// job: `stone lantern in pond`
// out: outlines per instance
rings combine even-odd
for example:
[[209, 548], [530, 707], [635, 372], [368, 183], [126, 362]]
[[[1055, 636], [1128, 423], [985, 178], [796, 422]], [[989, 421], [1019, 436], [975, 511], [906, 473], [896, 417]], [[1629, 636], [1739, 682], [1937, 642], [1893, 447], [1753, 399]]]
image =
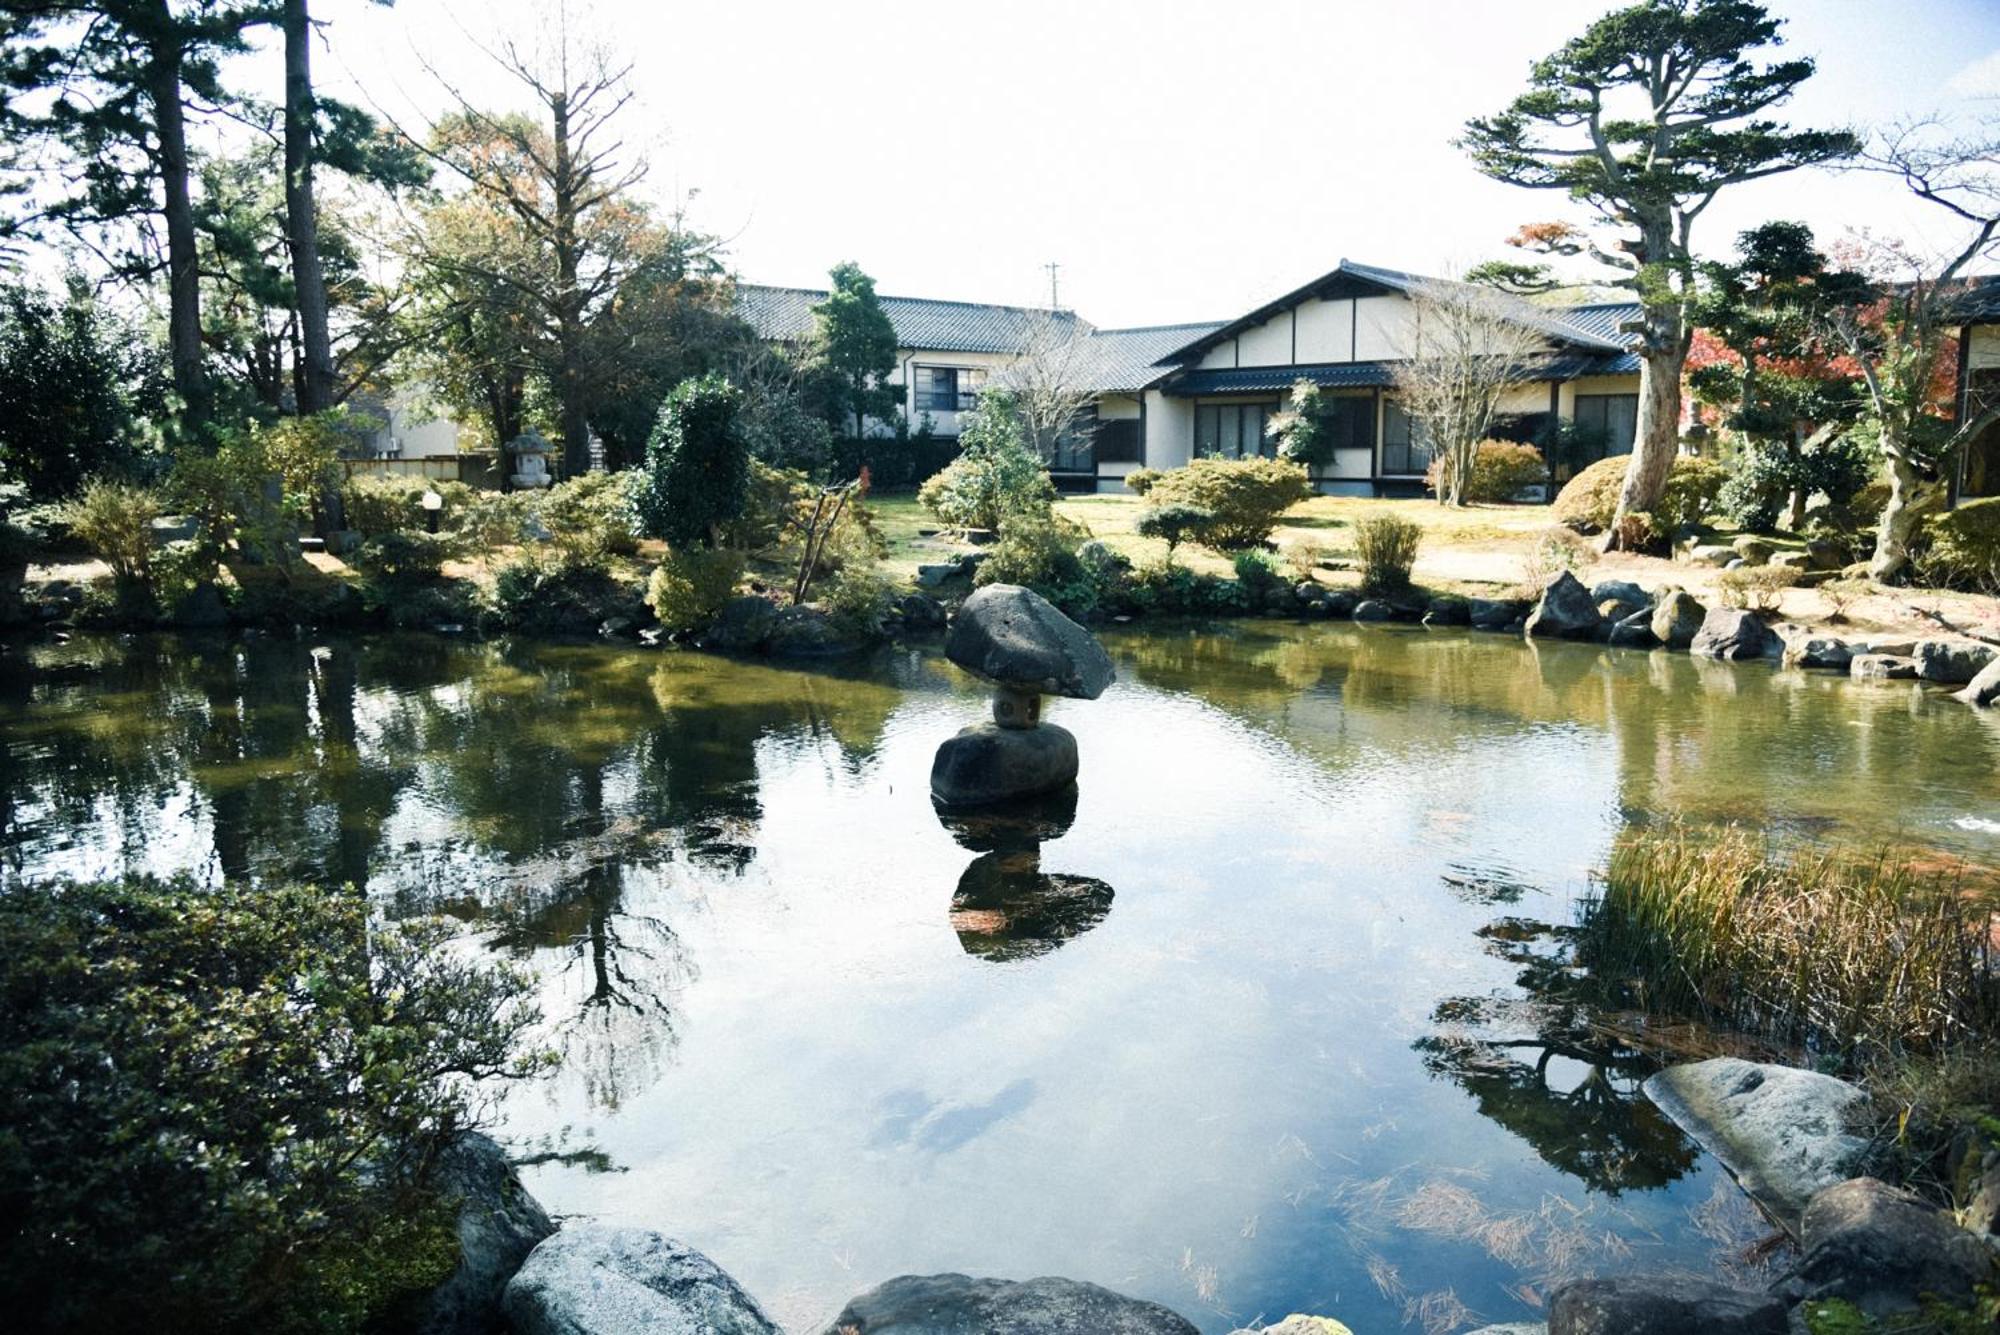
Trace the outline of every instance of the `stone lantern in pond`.
[[992, 721], [967, 727], [939, 747], [930, 779], [933, 798], [945, 807], [977, 806], [1054, 791], [1074, 782], [1079, 769], [1075, 737], [1065, 729], [1040, 722], [1042, 695], [1094, 700], [1116, 677], [1108, 655], [1092, 635], [1037, 594], [1018, 586], [997, 584], [978, 589], [960, 608], [947, 635], [945, 654], [954, 664], [996, 685]]

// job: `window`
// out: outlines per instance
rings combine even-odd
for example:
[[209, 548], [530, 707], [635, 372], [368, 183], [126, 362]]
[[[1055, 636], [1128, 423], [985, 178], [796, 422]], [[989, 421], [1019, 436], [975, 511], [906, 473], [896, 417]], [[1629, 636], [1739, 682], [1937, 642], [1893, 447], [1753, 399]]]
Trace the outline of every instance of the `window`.
[[1274, 402], [1199, 404], [1195, 411], [1194, 457], [1217, 455], [1229, 458], [1262, 456], [1275, 457], [1277, 444], [1267, 433], [1269, 418], [1277, 413], [1279, 405]]
[[1331, 437], [1333, 448], [1337, 450], [1366, 449], [1372, 452], [1375, 430], [1374, 397], [1349, 395], [1322, 399], [1323, 415]]
[[1579, 464], [1610, 456], [1631, 453], [1636, 437], [1637, 395], [1579, 395], [1575, 397], [1574, 420], [1578, 427], [1601, 433], [1603, 444], [1600, 451], [1589, 458], [1578, 460]]
[[1433, 457], [1430, 444], [1423, 431], [1394, 400], [1385, 403], [1381, 474], [1385, 476], [1425, 474]]
[[985, 372], [977, 368], [918, 366], [916, 370], [916, 392], [915, 407], [918, 412], [949, 412], [970, 411], [975, 405], [977, 395], [984, 382]]

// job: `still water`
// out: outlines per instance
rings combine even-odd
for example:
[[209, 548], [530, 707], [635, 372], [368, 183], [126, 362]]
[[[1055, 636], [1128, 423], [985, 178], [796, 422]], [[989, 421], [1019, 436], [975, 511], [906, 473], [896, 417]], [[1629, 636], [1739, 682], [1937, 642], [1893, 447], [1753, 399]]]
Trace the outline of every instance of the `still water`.
[[897, 1273], [1063, 1274], [1165, 1302], [1212, 1332], [1305, 1310], [1340, 1316], [1362, 1334], [1533, 1318], [1553, 1282], [1618, 1268], [1729, 1265], [1760, 1230], [1725, 1177], [1634, 1095], [1650, 1066], [1603, 1017], [1561, 999], [1562, 959], [1544, 925], [1566, 923], [1620, 828], [1677, 812], [1813, 838], [1914, 841], [1979, 868], [2000, 864], [2000, 730], [1989, 716], [1920, 690], [1637, 653], [1402, 628], [1268, 625], [1107, 635], [1121, 680], [1102, 700], [1051, 707], [1079, 739], [1084, 771], [1076, 799], [1006, 828], [946, 826], [926, 798], [931, 750], [986, 707], [978, 687], [932, 653], [904, 648], [840, 670], [790, 670], [681, 653], [428, 639], [103, 639], [17, 649], [0, 660], [0, 873], [10, 879], [170, 871], [364, 884], [385, 913], [450, 912], [483, 947], [534, 967], [562, 1073], [507, 1100], [502, 1132], [519, 1146], [591, 1151], [529, 1169], [529, 1186], [553, 1211], [667, 1230], [715, 1257], [792, 1330], [818, 1330], [851, 1295]]

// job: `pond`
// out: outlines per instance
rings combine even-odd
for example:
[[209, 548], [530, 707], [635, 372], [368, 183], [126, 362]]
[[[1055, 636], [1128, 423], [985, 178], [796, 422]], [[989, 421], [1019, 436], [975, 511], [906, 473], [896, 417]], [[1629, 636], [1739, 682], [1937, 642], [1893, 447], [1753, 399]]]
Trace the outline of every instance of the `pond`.
[[1084, 772], [1073, 810], [1045, 811], [1037, 842], [941, 823], [925, 791], [932, 749], [986, 707], [981, 690], [932, 652], [905, 648], [835, 670], [792, 670], [676, 652], [408, 638], [94, 639], [16, 649], [0, 665], [0, 868], [9, 879], [175, 871], [364, 884], [386, 913], [441, 911], [463, 918], [479, 945], [534, 967], [562, 1073], [505, 1103], [503, 1132], [519, 1145], [577, 1151], [526, 1173], [550, 1210], [660, 1228], [710, 1253], [792, 1330], [817, 1331], [850, 1295], [899, 1273], [1062, 1274], [1165, 1302], [1212, 1332], [1301, 1310], [1337, 1315], [1362, 1332], [1535, 1318], [1551, 1283], [1586, 1271], [1733, 1264], [1761, 1230], [1722, 1173], [1634, 1094], [1651, 1067], [1604, 1017], [1564, 999], [1557, 935], [1621, 827], [1678, 813], [1816, 837], [1912, 840], [1981, 869], [2000, 861], [2000, 729], [1984, 714], [1915, 688], [1418, 628], [1263, 624], [1108, 634], [1121, 681], [1100, 700], [1051, 709], [1079, 737]]

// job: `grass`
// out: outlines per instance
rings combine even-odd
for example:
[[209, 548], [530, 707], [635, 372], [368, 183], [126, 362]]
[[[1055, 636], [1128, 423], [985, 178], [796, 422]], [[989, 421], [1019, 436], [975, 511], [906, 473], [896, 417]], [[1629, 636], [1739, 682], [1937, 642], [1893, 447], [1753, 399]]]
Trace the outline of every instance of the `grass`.
[[1843, 850], [1775, 850], [1768, 840], [1739, 829], [1700, 831], [1679, 827], [1631, 834], [1613, 852], [1599, 899], [1588, 910], [1577, 955], [1600, 979], [1628, 982], [1649, 1010], [1698, 1015], [1744, 1032], [1865, 1061], [1886, 1054], [1940, 1054], [1989, 1042], [2000, 1014], [2000, 991], [1991, 972], [1990, 914], [1945, 877], [1926, 876], [1885, 852], [1871, 857]]

